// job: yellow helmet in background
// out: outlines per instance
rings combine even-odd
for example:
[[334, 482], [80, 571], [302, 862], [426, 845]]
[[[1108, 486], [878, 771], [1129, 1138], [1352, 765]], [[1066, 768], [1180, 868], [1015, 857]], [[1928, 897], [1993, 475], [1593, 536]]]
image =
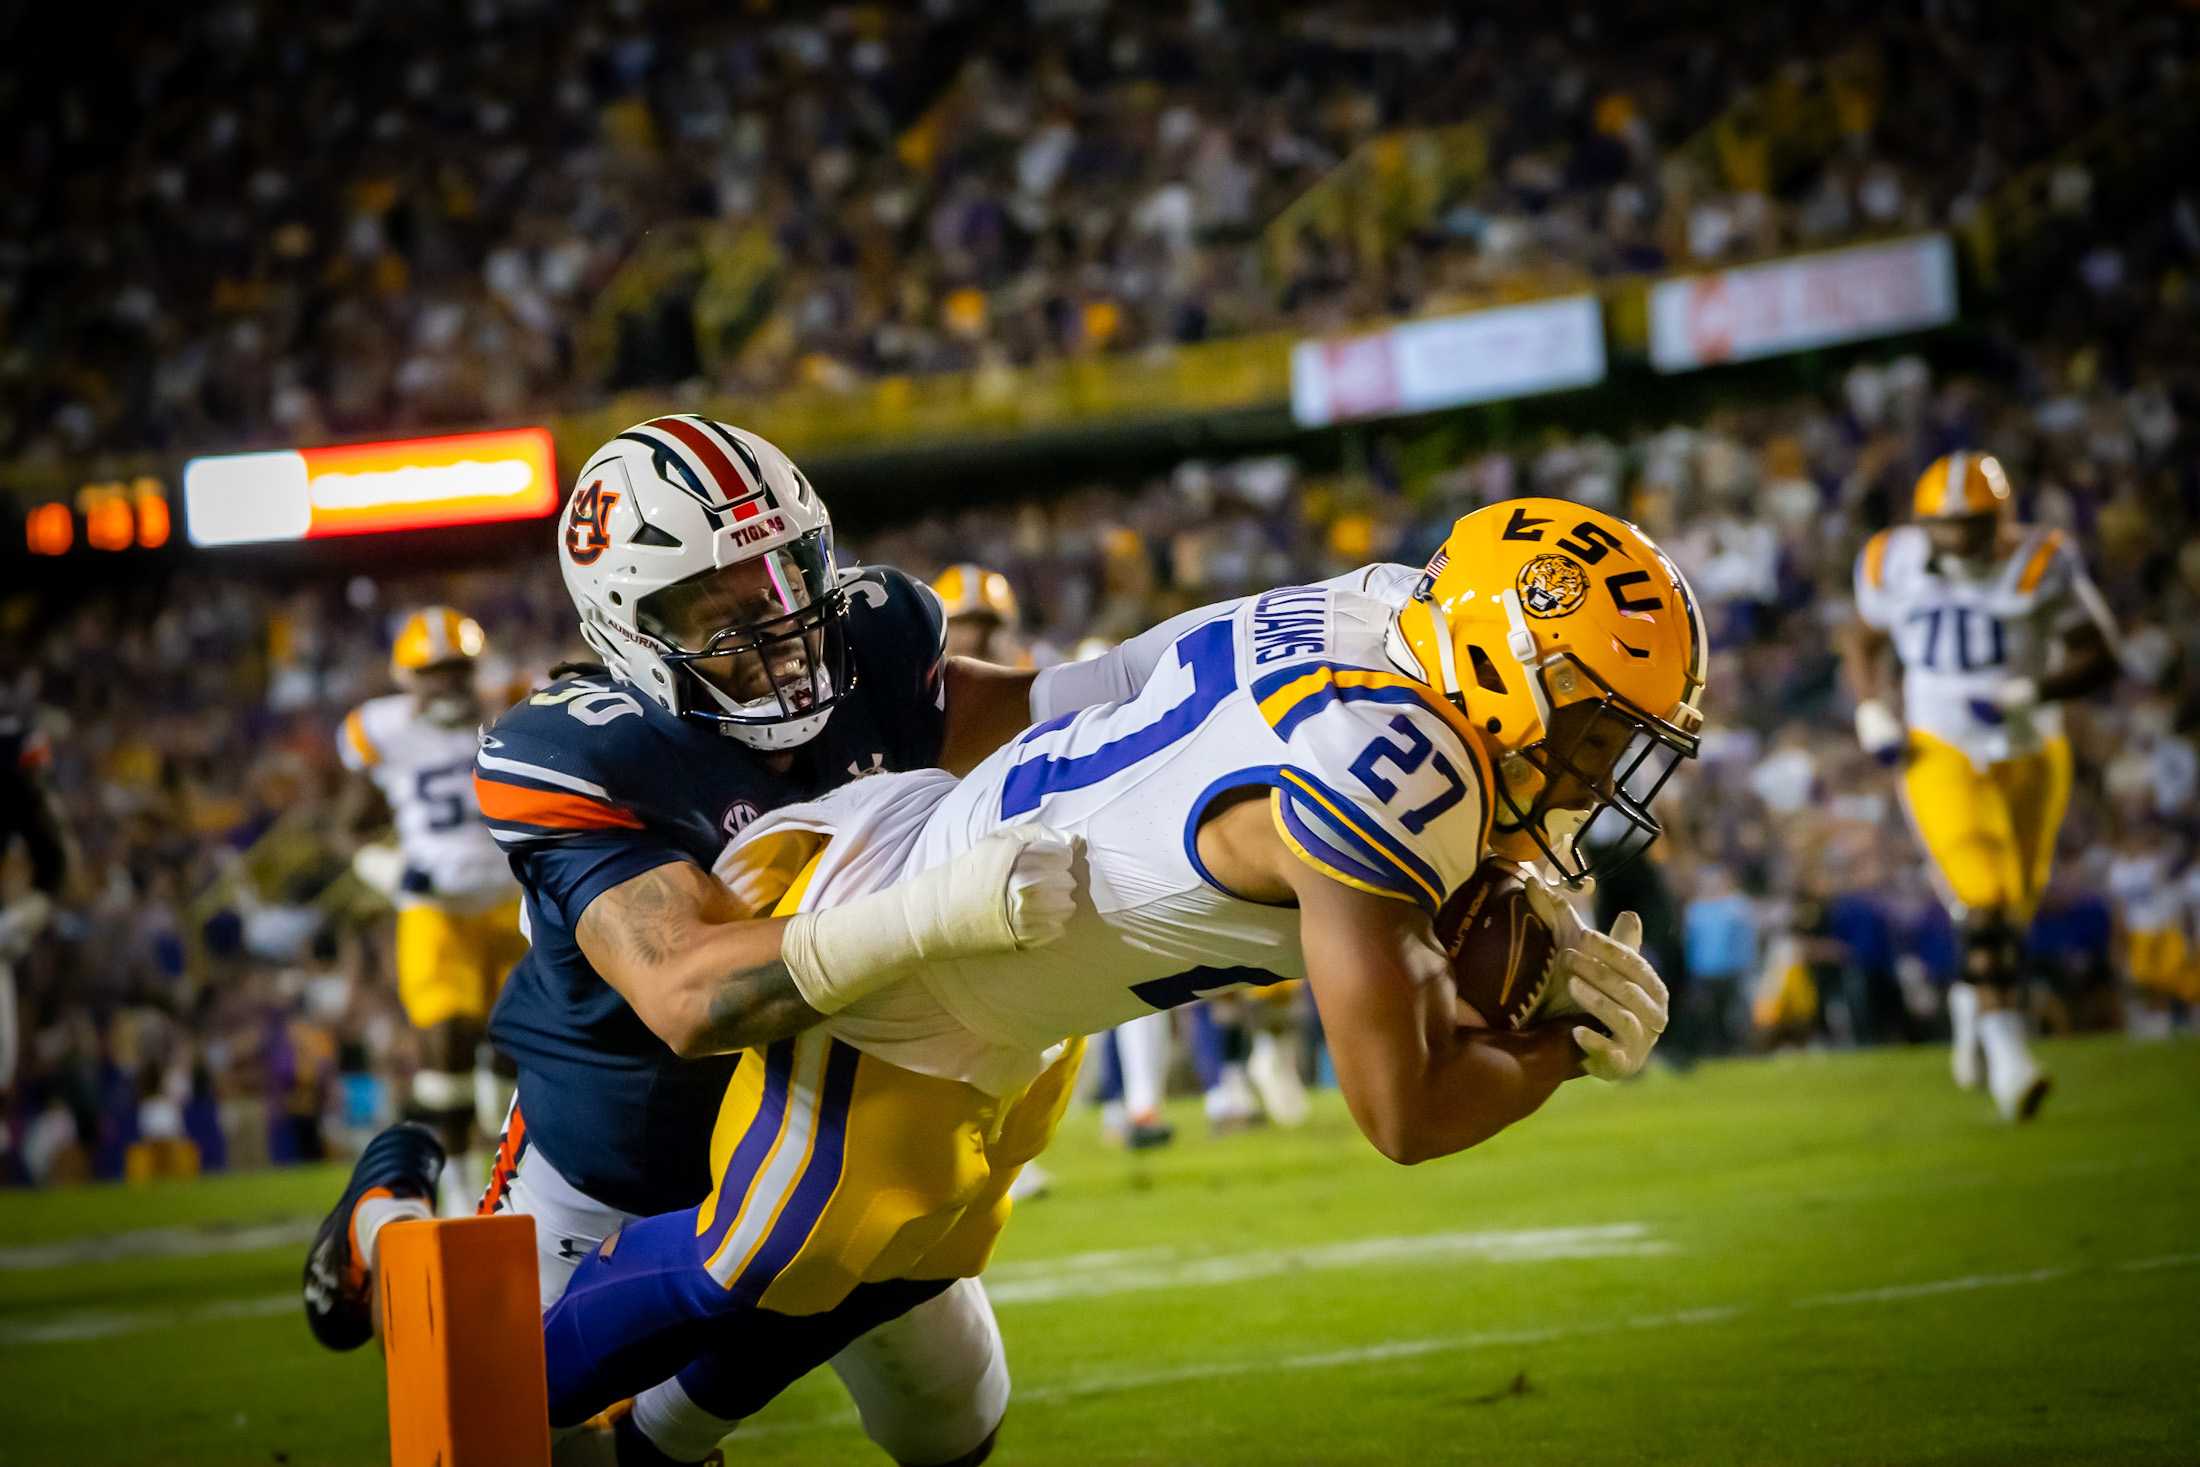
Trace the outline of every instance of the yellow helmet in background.
[[1391, 624], [1392, 658], [1449, 698], [1488, 745], [1498, 769], [1495, 828], [1500, 836], [1524, 834], [1569, 882], [1618, 864], [1645, 849], [1661, 831], [1648, 806], [1680, 761], [1697, 754], [1709, 642], [1692, 591], [1670, 559], [1632, 523], [1567, 500], [1524, 497], [1479, 510], [1459, 519]]
[[1013, 628], [1018, 623], [1018, 606], [1011, 586], [1004, 574], [971, 563], [959, 563], [948, 567], [933, 581], [932, 588], [941, 600], [946, 617], [990, 616]]
[[2010, 513], [2013, 503], [2010, 481], [1997, 458], [1990, 454], [1956, 452], [1937, 459], [1918, 477], [1913, 493], [1913, 518], [1919, 521], [1962, 519], [1977, 515]]
[[391, 654], [391, 673], [402, 684], [408, 675], [439, 665], [477, 659], [485, 649], [485, 636], [478, 622], [449, 606], [433, 605], [414, 611], [404, 621], [393, 644]]

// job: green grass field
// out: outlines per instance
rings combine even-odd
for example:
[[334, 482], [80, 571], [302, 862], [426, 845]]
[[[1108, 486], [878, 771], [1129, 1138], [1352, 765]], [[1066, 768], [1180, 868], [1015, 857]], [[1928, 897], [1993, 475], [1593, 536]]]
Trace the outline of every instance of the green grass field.
[[[2097, 1040], [2046, 1046], [2060, 1088], [2034, 1127], [2001, 1127], [1981, 1099], [1952, 1091], [1939, 1049], [1721, 1064], [1624, 1088], [1570, 1085], [1543, 1114], [1477, 1152], [1411, 1171], [1392, 1167], [1359, 1141], [1332, 1094], [1305, 1130], [1208, 1140], [1188, 1107], [1178, 1145], [1134, 1158], [1101, 1146], [1090, 1114], [1073, 1114], [1050, 1161], [1057, 1189], [1020, 1212], [990, 1276], [1018, 1385], [996, 1462], [1031, 1463], [2082, 1463], [2200, 1461], [2200, 1047]], [[297, 1312], [298, 1241], [339, 1181], [333, 1170], [0, 1199], [0, 1464], [371, 1464], [384, 1459], [378, 1357], [331, 1357], [312, 1346]], [[806, 1380], [734, 1439], [733, 1462], [876, 1462], [834, 1382]], [[87, 1256], [86, 1239], [133, 1233], [104, 1256]]]

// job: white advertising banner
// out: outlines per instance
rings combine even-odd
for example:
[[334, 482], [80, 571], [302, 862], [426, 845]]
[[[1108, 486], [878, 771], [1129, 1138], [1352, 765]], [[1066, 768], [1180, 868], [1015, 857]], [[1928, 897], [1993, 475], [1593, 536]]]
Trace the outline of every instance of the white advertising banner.
[[1410, 414], [1596, 384], [1606, 373], [1601, 309], [1595, 296], [1582, 295], [1414, 322], [1367, 335], [1303, 341], [1292, 349], [1292, 402], [1295, 421], [1309, 427], [1356, 419]]
[[1958, 308], [1953, 246], [1945, 235], [1936, 234], [1665, 280], [1653, 286], [1650, 296], [1650, 344], [1653, 367], [1668, 373], [1783, 354], [1937, 326], [1954, 320]]

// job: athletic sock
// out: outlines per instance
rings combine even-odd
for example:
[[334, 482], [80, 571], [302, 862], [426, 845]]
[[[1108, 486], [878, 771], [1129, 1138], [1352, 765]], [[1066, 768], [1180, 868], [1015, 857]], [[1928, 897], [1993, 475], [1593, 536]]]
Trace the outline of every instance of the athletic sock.
[[[616, 1424], [621, 1433], [619, 1467], [669, 1467], [702, 1461], [739, 1423], [715, 1416], [694, 1402], [675, 1377], [637, 1395], [632, 1412]], [[639, 1439], [653, 1456], [632, 1449]]]
[[352, 1226], [355, 1259], [363, 1260], [369, 1272], [373, 1269], [379, 1231], [389, 1222], [412, 1219], [429, 1220], [433, 1215], [427, 1200], [419, 1197], [396, 1197], [385, 1189], [377, 1188], [370, 1191], [354, 1208]]

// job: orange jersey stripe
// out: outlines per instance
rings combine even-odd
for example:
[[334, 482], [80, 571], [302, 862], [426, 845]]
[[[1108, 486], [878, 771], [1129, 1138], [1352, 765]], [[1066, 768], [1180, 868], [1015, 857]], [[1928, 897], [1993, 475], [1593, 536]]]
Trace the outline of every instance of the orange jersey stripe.
[[2022, 592], [2032, 592], [2044, 577], [2063, 541], [2062, 531], [2052, 529], [2042, 540], [2020, 574], [2017, 588]]
[[533, 789], [490, 780], [476, 775], [475, 788], [482, 812], [486, 819], [561, 829], [641, 829], [642, 821], [632, 813], [582, 795]]
[[342, 731], [354, 754], [363, 766], [370, 766], [380, 761], [380, 754], [366, 734], [360, 711], [354, 708], [346, 717], [342, 726]]
[[1890, 534], [1886, 529], [1873, 534], [1865, 549], [1864, 567], [1866, 583], [1875, 589], [1884, 587], [1884, 568]]

